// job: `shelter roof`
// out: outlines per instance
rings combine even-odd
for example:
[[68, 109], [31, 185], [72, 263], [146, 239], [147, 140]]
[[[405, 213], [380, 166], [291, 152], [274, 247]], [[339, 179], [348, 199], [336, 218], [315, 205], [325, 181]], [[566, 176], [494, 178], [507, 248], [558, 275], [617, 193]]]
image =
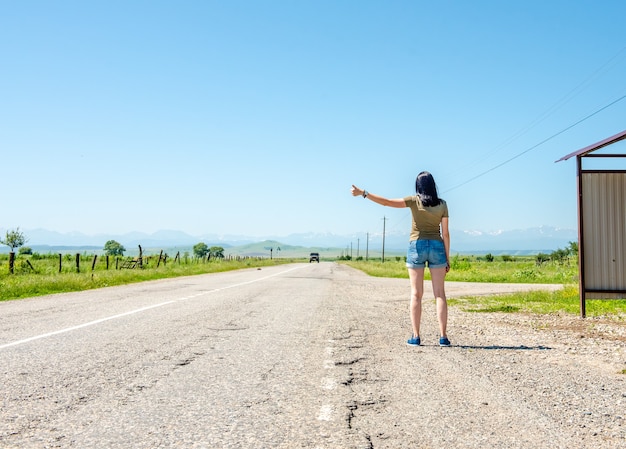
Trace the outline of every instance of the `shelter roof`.
[[607, 138], [594, 144], [588, 146], [564, 156], [560, 159], [554, 162], [558, 162], [566, 160], [574, 156], [583, 156], [604, 147], [612, 144], [621, 140], [626, 139], [626, 130], [625, 130], [613, 136]]

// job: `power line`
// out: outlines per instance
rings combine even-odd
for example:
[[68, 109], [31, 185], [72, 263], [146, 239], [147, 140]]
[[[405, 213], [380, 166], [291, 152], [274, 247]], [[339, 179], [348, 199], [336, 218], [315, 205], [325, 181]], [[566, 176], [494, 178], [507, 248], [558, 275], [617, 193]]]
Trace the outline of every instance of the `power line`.
[[538, 143], [523, 151], [503, 162], [471, 178], [466, 181], [451, 188], [442, 193], [446, 193], [456, 189], [489, 173], [503, 166], [527, 153], [569, 130], [617, 103], [625, 98], [626, 98], [626, 94], [590, 114], [558, 132]]
[[[537, 125], [553, 114], [576, 96], [590, 84], [596, 80], [615, 66], [626, 51], [626, 47], [622, 47], [617, 53], [601, 66], [530, 123], [507, 139], [482, 158], [484, 160], [501, 149], [513, 142], [525, 134]], [[446, 193], [465, 185], [503, 166], [551, 140], [606, 109], [624, 99], [626, 95], [623, 96], [599, 109], [580, 120], [507, 160], [471, 178], [464, 182], [442, 192]], [[409, 216], [408, 212], [394, 225], [394, 229]], [[480, 160], [474, 160], [469, 166], [476, 164]], [[468, 166], [463, 167], [465, 171]]]
[[626, 54], [626, 47], [623, 47], [606, 62], [583, 80], [576, 86], [557, 101], [545, 111], [527, 125], [506, 139], [492, 150], [481, 157], [475, 159], [461, 169], [451, 173], [455, 174], [460, 171], [466, 172], [467, 168], [475, 165], [485, 160], [502, 149], [520, 138], [564, 106], [600, 77], [614, 68], [624, 54]]
[[[455, 186], [442, 192], [444, 194], [463, 186], [505, 165], [538, 147], [560, 135], [576, 126], [601, 112], [626, 98], [626, 94], [608, 104], [581, 119], [547, 138], [499, 164]], [[402, 221], [407, 218], [409, 214], [407, 212], [400, 221]]]

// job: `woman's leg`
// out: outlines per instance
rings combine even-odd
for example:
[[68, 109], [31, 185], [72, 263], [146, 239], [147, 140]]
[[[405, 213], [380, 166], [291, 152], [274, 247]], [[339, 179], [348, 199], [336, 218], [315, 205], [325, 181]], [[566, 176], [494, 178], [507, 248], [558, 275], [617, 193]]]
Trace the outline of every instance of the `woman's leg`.
[[409, 268], [408, 270], [411, 286], [410, 309], [410, 314], [413, 332], [414, 337], [418, 337], [420, 334], [420, 327], [422, 308], [422, 300], [423, 294], [424, 268]]
[[439, 323], [440, 333], [440, 337], [447, 337], [447, 326], [448, 314], [447, 301], [445, 291], [445, 285], [446, 267], [442, 268], [436, 268], [430, 269], [431, 278], [432, 280], [433, 292], [436, 299], [437, 315]]

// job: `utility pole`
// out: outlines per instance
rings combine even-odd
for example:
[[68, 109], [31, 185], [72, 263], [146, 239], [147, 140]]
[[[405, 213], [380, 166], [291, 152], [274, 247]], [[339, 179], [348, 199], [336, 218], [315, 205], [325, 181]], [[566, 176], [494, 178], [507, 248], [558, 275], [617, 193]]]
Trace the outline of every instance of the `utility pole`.
[[385, 259], [385, 234], [386, 220], [387, 220], [385, 216], [383, 218], [383, 230], [382, 249], [382, 263], [384, 263]]

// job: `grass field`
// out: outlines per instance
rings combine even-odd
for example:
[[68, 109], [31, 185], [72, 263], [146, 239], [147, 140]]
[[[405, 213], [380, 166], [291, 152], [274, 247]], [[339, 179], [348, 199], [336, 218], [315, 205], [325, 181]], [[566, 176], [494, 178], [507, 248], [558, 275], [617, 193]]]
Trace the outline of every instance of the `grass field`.
[[[449, 304], [460, 307], [463, 311], [474, 312], [531, 313], [580, 315], [580, 304], [578, 284], [578, 267], [574, 259], [562, 263], [548, 262], [537, 265], [533, 257], [518, 257], [505, 261], [497, 261], [489, 262], [473, 256], [455, 257], [451, 260], [451, 269], [446, 277], [446, 281], [513, 283], [530, 283], [563, 284], [563, 289], [552, 292], [539, 291], [501, 295], [449, 299]], [[348, 261], [342, 262], [373, 276], [399, 278], [406, 278], [408, 283], [408, 273], [403, 259], [393, 259], [383, 263], [379, 261]], [[626, 300], [586, 300], [586, 316], [591, 317], [603, 317], [626, 322]], [[426, 279], [431, 279], [426, 269]]]
[[[562, 263], [547, 262], [540, 265], [536, 264], [534, 256], [519, 256], [507, 261], [497, 261], [489, 262], [473, 256], [453, 256], [451, 262], [451, 270], [448, 274], [446, 279], [450, 281], [480, 282], [517, 283], [542, 283], [573, 284], [578, 282], [578, 268], [575, 261], [569, 261]], [[380, 260], [360, 261], [345, 261], [344, 263], [359, 269], [373, 276], [400, 278], [408, 278], [404, 258], [397, 257], [387, 260], [383, 264]], [[429, 279], [428, 269], [425, 277]]]
[[[215, 260], [207, 262], [191, 258], [184, 258], [179, 262], [175, 262], [170, 259], [167, 263], [159, 262], [157, 257], [151, 256], [144, 258], [144, 269], [115, 269], [115, 261], [111, 259], [107, 270], [104, 258], [97, 259], [93, 266], [93, 255], [82, 256], [78, 273], [74, 256], [63, 258], [60, 272], [58, 256], [31, 258], [24, 256], [18, 256], [15, 263], [15, 274], [9, 275], [7, 258], [0, 258], [0, 301], [10, 300], [56, 293], [78, 291], [159, 279], [227, 271], [276, 265], [288, 263], [295, 260], [283, 258], [279, 259], [257, 258]], [[26, 261], [30, 262], [30, 267]]]

